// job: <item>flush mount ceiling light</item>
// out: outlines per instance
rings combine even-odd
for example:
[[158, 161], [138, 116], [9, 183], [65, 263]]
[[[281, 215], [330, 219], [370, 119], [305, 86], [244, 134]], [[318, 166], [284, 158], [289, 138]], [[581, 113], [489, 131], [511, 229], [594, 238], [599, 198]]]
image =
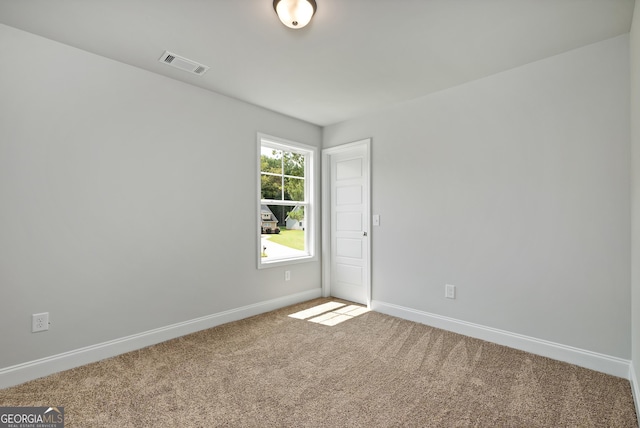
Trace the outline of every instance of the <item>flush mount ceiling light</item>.
[[307, 25], [316, 11], [317, 7], [315, 0], [273, 0], [273, 7], [282, 23], [290, 28], [297, 29], [301, 28]]

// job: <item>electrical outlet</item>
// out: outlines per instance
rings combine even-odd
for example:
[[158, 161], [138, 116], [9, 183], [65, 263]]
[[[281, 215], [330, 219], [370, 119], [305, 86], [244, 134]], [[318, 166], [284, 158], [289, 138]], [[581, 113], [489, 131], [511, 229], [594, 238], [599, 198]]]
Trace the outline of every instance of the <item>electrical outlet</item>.
[[447, 284], [445, 287], [445, 297], [451, 299], [455, 299], [455, 285], [453, 285]]
[[32, 333], [49, 330], [49, 314], [47, 311], [46, 313], [32, 314]]
[[285, 270], [285, 281], [289, 281], [291, 278], [291, 272], [287, 270], [286, 272]]

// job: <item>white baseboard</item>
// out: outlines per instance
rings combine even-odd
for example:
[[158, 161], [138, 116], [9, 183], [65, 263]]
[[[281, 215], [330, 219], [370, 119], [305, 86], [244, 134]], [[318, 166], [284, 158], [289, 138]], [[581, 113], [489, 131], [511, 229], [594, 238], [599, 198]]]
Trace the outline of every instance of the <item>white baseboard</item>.
[[627, 360], [540, 339], [451, 318], [379, 301], [373, 300], [370, 308], [375, 311], [472, 337], [569, 363], [626, 379], [630, 378], [631, 361]]
[[320, 297], [321, 289], [315, 289], [241, 307], [136, 334], [32, 361], [0, 369], [0, 389], [9, 387], [51, 374], [108, 358], [202, 330], [270, 311], [294, 304]]
[[640, 426], [640, 385], [639, 380], [637, 376], [637, 372], [635, 370], [632, 362], [630, 365], [630, 372], [629, 376], [631, 385], [632, 392], [635, 404], [637, 419], [638, 417], [638, 426]]

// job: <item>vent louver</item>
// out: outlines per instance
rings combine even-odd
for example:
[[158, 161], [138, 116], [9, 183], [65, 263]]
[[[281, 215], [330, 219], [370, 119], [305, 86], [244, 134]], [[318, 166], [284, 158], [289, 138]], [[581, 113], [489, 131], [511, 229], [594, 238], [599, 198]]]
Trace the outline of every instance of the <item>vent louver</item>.
[[163, 55], [160, 57], [159, 61], [171, 66], [197, 75], [201, 75], [205, 73], [209, 68], [209, 67], [186, 58], [182, 57], [170, 52], [165, 51]]

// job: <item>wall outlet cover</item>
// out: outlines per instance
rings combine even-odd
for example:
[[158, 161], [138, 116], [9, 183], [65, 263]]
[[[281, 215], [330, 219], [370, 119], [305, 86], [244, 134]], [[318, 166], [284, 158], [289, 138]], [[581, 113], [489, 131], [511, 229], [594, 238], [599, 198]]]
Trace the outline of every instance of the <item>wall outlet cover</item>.
[[45, 331], [49, 329], [49, 313], [32, 314], [32, 332], [36, 332]]
[[455, 299], [455, 285], [453, 285], [447, 284], [445, 287], [445, 297], [451, 299]]

